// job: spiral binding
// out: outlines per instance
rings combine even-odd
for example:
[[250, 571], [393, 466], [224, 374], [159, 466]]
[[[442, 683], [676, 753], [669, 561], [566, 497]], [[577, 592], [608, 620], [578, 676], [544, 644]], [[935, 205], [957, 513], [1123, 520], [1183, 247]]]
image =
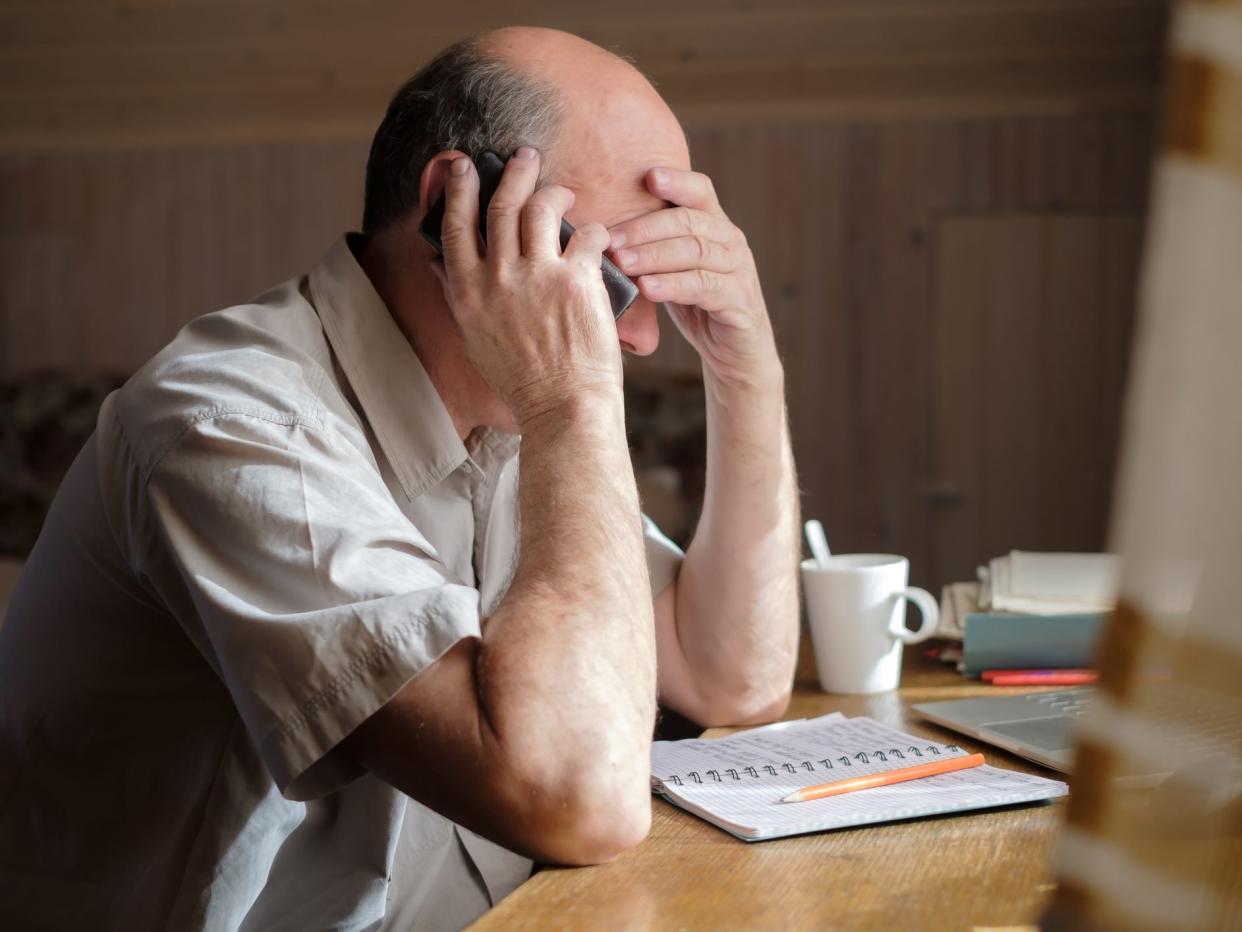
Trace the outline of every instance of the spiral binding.
[[[758, 779], [765, 773], [776, 777], [782, 770], [793, 775], [800, 771], [818, 772], [815, 764], [819, 763], [823, 772], [841, 768], [852, 767], [855, 760], [867, 765], [874, 758], [885, 763], [891, 758], [899, 760], [921, 759], [925, 757], [943, 756], [941, 746], [929, 745], [923, 747], [910, 746], [904, 750], [897, 748], [879, 749], [868, 752], [862, 750], [851, 756], [844, 755], [830, 759], [804, 760], [796, 764], [787, 760], [779, 765], [768, 764], [758, 768], [747, 766], [740, 770], [730, 767], [723, 770], [709, 769], [702, 772], [693, 770], [685, 774], [685, 779], [701, 785], [706, 782], [705, 777], [720, 783], [727, 777], [736, 781], [742, 781], [744, 776]], [[673, 775], [664, 778], [664, 782], [682, 786], [686, 784], [681, 775]], [[961, 751], [960, 746], [946, 744], [944, 751]]]

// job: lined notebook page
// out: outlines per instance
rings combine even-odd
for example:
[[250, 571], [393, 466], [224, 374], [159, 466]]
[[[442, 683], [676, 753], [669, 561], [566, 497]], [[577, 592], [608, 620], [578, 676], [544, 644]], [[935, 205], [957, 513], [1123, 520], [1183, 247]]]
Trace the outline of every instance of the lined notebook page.
[[1049, 799], [1067, 793], [1065, 783], [986, 766], [806, 802], [785, 804], [779, 801], [793, 790], [845, 778], [901, 768], [941, 758], [966, 755], [966, 751], [899, 732], [869, 718], [849, 718], [837, 713], [816, 719], [778, 724], [714, 740], [654, 742], [652, 752], [652, 786], [672, 802], [749, 841], [895, 820]]

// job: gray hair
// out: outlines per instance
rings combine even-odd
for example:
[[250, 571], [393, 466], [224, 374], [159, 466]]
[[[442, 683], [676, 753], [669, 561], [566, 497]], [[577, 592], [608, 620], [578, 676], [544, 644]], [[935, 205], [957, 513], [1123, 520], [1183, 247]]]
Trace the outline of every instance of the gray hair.
[[375, 234], [393, 225], [418, 206], [420, 177], [425, 166], [437, 153], [453, 148], [474, 157], [489, 149], [507, 160], [520, 145], [532, 145], [544, 153], [557, 136], [562, 117], [561, 99], [554, 88], [519, 72], [486, 52], [478, 39], [471, 38], [450, 46], [407, 81], [394, 96], [372, 142], [366, 170], [363, 233]]

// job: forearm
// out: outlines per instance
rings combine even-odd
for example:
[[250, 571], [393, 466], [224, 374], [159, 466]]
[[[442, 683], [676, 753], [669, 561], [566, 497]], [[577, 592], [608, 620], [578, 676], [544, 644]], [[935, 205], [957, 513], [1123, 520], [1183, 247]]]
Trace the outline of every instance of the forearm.
[[662, 166], [651, 169], [645, 179], [648, 191], [673, 206], [624, 221], [611, 229], [611, 244], [624, 271], [636, 279], [645, 299], [664, 303], [671, 317], [702, 359], [708, 409], [707, 485], [703, 513], [674, 590], [656, 597], [661, 693], [674, 707], [704, 724], [729, 724], [769, 717], [784, 708], [791, 683], [797, 645], [797, 496], [784, 410], [783, 375], [753, 256], [743, 233], [724, 213], [710, 178], [699, 173]]
[[519, 507], [521, 553], [509, 591], [476, 638], [463, 638], [418, 674], [341, 744], [343, 752], [422, 803], [509, 846], [555, 862], [591, 863], [608, 858], [644, 837], [650, 822], [648, 772], [655, 689], [652, 616], [637, 501], [624, 433], [620, 350], [599, 268], [610, 237], [599, 224], [582, 223], [562, 249], [559, 226], [574, 194], [558, 184], [539, 185], [539, 153], [522, 146], [509, 161], [487, 207], [487, 249], [483, 254], [477, 233], [480, 181], [471, 160], [458, 151], [434, 164], [445, 187], [441, 263], [430, 261], [470, 363], [511, 413], [523, 435]]
[[513, 582], [496, 613], [485, 623], [478, 663], [479, 704], [506, 758], [521, 763], [541, 785], [575, 788], [577, 777], [599, 784], [581, 788], [609, 800], [620, 794], [647, 793], [649, 750], [655, 707], [655, 657], [651, 600], [634, 596], [649, 589], [636, 490], [624, 432], [620, 391], [579, 399], [567, 414], [558, 412], [524, 427], [519, 505], [521, 551]]
[[798, 640], [798, 496], [784, 404], [783, 381], [778, 364], [768, 382], [744, 387], [721, 385], [707, 376], [707, 482], [702, 516], [680, 572], [676, 592], [676, 622], [687, 668], [700, 701], [717, 718], [741, 720], [771, 717], [783, 708], [792, 680]]

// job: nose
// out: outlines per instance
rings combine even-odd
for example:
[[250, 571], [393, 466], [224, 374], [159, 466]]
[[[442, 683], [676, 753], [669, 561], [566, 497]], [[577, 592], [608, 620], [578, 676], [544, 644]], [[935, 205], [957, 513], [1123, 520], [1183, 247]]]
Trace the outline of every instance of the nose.
[[659, 342], [659, 322], [657, 305], [640, 295], [624, 314], [616, 322], [618, 337], [623, 351], [638, 356], [647, 356], [655, 351]]

